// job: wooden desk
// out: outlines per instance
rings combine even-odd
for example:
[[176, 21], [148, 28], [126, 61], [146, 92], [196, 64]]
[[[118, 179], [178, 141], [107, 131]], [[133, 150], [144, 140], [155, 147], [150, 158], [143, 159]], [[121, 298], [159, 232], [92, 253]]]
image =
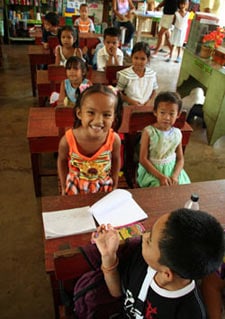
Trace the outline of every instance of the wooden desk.
[[55, 175], [58, 173], [54, 170], [46, 170], [42, 169], [40, 159], [40, 155], [43, 153], [53, 152], [57, 152], [58, 148], [58, 144], [60, 139], [59, 130], [56, 126], [55, 121], [55, 112], [54, 108], [38, 108], [34, 107], [29, 110], [27, 134], [29, 145], [33, 177], [35, 192], [36, 196], [41, 196], [41, 177], [44, 176]]
[[[190, 197], [191, 193], [196, 193], [199, 195], [200, 201], [199, 200], [201, 210], [204, 210], [215, 216], [222, 224], [225, 224], [225, 216], [224, 212], [225, 202], [225, 180], [220, 180], [216, 181], [203, 182], [167, 187], [145, 188], [134, 189], [130, 190], [134, 198], [137, 202], [144, 210], [148, 215], [148, 219], [142, 222], [146, 229], [150, 229], [155, 221], [163, 214], [184, 206], [185, 201]], [[73, 248], [85, 245], [90, 243], [90, 234], [82, 234], [48, 240], [44, 240], [45, 258], [45, 266], [46, 272], [50, 275], [54, 300], [56, 309], [58, 300], [57, 291], [57, 283], [54, 274], [53, 256], [54, 252], [62, 249]], [[101, 193], [82, 195], [70, 196], [58, 196], [42, 197], [42, 211], [48, 212], [49, 211], [59, 210], [91, 205], [105, 195]]]
[[204, 120], [206, 124], [207, 132], [208, 143], [211, 145], [215, 143], [218, 138], [225, 135], [225, 69], [218, 64], [214, 62], [209, 59], [203, 59], [193, 53], [189, 50], [185, 48], [184, 52], [179, 76], [177, 85], [179, 89], [183, 82], [191, 76], [195, 78], [198, 81], [207, 89], [204, 106], [203, 107], [204, 116]]
[[[46, 97], [50, 97], [50, 96], [52, 92], [52, 87], [50, 82], [48, 78], [48, 70], [37, 70], [37, 88], [38, 96], [39, 106], [45, 106]], [[93, 84], [103, 84], [107, 85], [108, 83], [105, 72], [101, 72], [96, 70], [91, 70], [90, 74], [90, 79]], [[60, 90], [60, 83], [56, 83], [56, 91], [59, 92]]]
[[29, 45], [28, 48], [28, 53], [30, 65], [31, 79], [32, 88], [32, 92], [34, 97], [36, 96], [36, 73], [37, 65], [45, 64], [49, 64], [51, 63], [51, 59], [50, 50], [48, 49], [44, 49], [42, 45]]
[[[162, 12], [154, 11], [148, 11], [146, 12], [148, 13], [144, 14], [139, 11], [135, 11], [136, 21], [138, 22], [136, 22], [138, 26], [137, 33], [137, 38], [136, 42], [140, 42], [141, 40], [142, 27], [144, 22], [148, 19], [150, 19], [155, 22], [159, 23], [162, 16]], [[153, 36], [156, 36], [156, 32], [157, 32], [155, 29]]]

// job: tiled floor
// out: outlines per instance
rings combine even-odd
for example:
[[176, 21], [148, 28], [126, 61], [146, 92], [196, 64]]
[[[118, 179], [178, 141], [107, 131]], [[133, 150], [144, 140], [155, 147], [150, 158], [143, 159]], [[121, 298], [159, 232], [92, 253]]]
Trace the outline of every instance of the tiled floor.
[[[0, 293], [1, 319], [8, 319], [21, 318], [44, 319], [53, 318], [53, 307], [49, 279], [45, 273], [42, 237], [42, 228], [40, 200], [35, 197], [34, 192], [28, 145], [26, 137], [27, 119], [29, 107], [37, 105], [37, 98], [33, 98], [31, 92], [30, 73], [26, 45], [3, 46], [4, 63], [0, 70], [0, 122], [1, 128], [0, 135], [1, 139], [0, 162], [1, 179], [0, 190], [0, 208], [1, 213], [0, 222], [1, 244], [0, 283], [1, 289]], [[185, 151], [185, 168], [193, 182], [225, 178], [225, 137], [223, 137], [212, 146], [207, 145], [206, 130], [202, 128], [202, 121], [195, 120], [193, 124], [193, 131], [190, 142]], [[158, 58], [151, 61], [152, 68], [157, 72], [160, 90], [175, 90], [180, 64], [166, 61], [162, 53]], [[52, 195], [57, 194], [57, 187], [56, 178], [45, 178], [43, 182], [44, 186], [44, 195]], [[53, 156], [46, 159], [47, 165], [53, 165], [55, 160]]]

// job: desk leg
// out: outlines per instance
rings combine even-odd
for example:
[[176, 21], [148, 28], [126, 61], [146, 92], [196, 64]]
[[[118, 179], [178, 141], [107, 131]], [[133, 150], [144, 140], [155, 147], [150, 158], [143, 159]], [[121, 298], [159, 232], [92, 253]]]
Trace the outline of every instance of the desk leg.
[[32, 91], [33, 97], [36, 97], [36, 65], [33, 64], [30, 58], [30, 65], [31, 79]]
[[59, 319], [60, 317], [59, 313], [60, 297], [59, 287], [59, 283], [56, 279], [54, 272], [50, 273], [50, 277], [52, 292], [54, 306], [55, 314], [55, 319]]
[[40, 196], [41, 196], [41, 185], [40, 168], [40, 154], [36, 153], [32, 153], [34, 154], [31, 154], [31, 160], [32, 168], [33, 178], [35, 193], [37, 197]]

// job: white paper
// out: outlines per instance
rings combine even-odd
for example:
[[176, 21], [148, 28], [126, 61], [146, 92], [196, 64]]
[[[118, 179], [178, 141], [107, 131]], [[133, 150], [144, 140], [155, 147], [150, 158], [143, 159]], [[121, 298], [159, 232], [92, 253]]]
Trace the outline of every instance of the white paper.
[[93, 218], [89, 211], [89, 206], [85, 206], [85, 207], [63, 210], [52, 212], [44, 212], [42, 213], [45, 235], [46, 239], [61, 237], [67, 236], [75, 234], [90, 232], [96, 230], [96, 226]]
[[136, 202], [132, 197], [131, 193], [123, 189], [116, 189], [107, 195], [90, 207], [90, 212], [92, 213], [99, 225], [111, 223], [110, 224], [115, 227], [120, 227], [128, 225], [147, 218], [148, 216]]

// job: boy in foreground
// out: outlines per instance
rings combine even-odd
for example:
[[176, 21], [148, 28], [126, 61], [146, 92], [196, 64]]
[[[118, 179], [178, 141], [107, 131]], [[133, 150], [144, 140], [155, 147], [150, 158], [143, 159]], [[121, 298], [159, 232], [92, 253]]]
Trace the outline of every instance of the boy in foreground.
[[123, 52], [118, 48], [120, 39], [120, 30], [116, 28], [112, 27], [110, 27], [105, 29], [103, 39], [104, 37], [104, 46], [100, 49], [98, 50], [97, 55], [97, 70], [100, 71], [104, 71], [106, 66], [110, 66], [113, 65], [118, 66], [123, 65], [123, 61], [124, 55], [123, 57]]
[[187, 209], [180, 209], [169, 213], [165, 214], [159, 218], [153, 226], [152, 231], [144, 234], [142, 240], [142, 244], [123, 267], [118, 267], [119, 261], [117, 256], [117, 252], [119, 245], [119, 239], [117, 231], [110, 225], [101, 225], [96, 232], [92, 233], [92, 239], [96, 244], [101, 255], [102, 260], [102, 264], [101, 268], [104, 274], [105, 281], [112, 296], [116, 297], [123, 296], [124, 312], [121, 318], [176, 319], [201, 319], [206, 318], [205, 310], [197, 289], [195, 281], [216, 270], [219, 266], [223, 258], [224, 250], [223, 230], [220, 224], [213, 216], [201, 211], [195, 211]]

